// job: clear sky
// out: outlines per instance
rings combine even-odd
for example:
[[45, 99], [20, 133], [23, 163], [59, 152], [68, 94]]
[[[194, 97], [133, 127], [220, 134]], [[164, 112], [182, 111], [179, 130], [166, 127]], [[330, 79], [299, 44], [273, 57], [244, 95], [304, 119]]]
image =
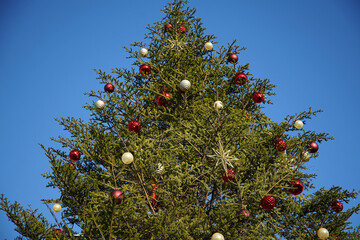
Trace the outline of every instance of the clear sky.
[[[144, 0], [131, 1], [69, 0], [56, 1], [40, 0], [25, 1], [13, 0], [0, 0], [0, 99], [1, 103], [0, 136], [1, 163], [0, 172], [0, 193], [4, 193], [12, 201], [16, 200], [25, 206], [30, 205], [33, 209], [38, 208], [51, 220], [51, 216], [39, 199], [59, 196], [56, 190], [45, 188], [46, 180], [40, 175], [50, 170], [50, 166], [38, 143], [57, 146], [48, 139], [64, 133], [53, 117], [72, 116], [87, 119], [89, 115], [82, 107], [89, 100], [82, 92], [104, 88], [96, 81], [96, 75], [92, 69], [99, 68], [108, 72], [115, 67], [129, 67], [131, 63], [122, 47], [143, 39], [146, 32], [145, 26], [161, 19], [163, 14], [160, 10], [167, 1], [163, 0], [152, 1]], [[251, 72], [255, 77], [268, 78], [278, 86], [275, 90], [277, 95], [271, 98], [275, 105], [268, 106], [266, 111], [273, 120], [280, 121], [287, 115], [305, 110], [309, 107], [325, 110], [319, 117], [306, 124], [304, 128], [329, 133], [335, 137], [334, 141], [320, 144], [320, 157], [307, 165], [319, 176], [314, 183], [317, 188], [338, 185], [348, 189], [360, 189], [359, 129], [360, 109], [359, 105], [360, 31], [360, 2], [355, 0], [306, 0], [300, 1], [278, 0], [209, 0], [205, 1], [193, 0], [189, 5], [198, 9], [196, 16], [202, 18], [207, 33], [216, 35], [221, 45], [236, 39], [239, 45], [249, 48], [239, 56], [239, 62], [243, 64], [249, 62]], [[0, 239], [12, 239], [17, 235], [4, 213], [0, 211]], [[356, 226], [360, 224], [360, 215], [350, 218]], [[343, 207], [354, 206], [354, 202]]]

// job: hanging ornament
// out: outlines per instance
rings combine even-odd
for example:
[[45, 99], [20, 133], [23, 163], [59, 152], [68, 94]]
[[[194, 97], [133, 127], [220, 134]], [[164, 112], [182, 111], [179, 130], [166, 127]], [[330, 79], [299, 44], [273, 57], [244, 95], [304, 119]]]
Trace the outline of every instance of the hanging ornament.
[[234, 170], [230, 169], [228, 169], [226, 174], [226, 172], [223, 173], [222, 177], [225, 182], [235, 181], [235, 174]]
[[164, 25], [164, 31], [166, 32], [168, 32], [172, 29], [172, 25], [169, 23]]
[[264, 94], [259, 92], [255, 92], [255, 94], [254, 92], [252, 98], [255, 103], [260, 103], [264, 101]]
[[235, 64], [236, 62], [237, 64], [238, 58], [239, 57], [235, 54], [231, 54], [228, 56], [228, 60], [227, 58], [228, 62]]
[[58, 213], [59, 212], [61, 211], [61, 205], [57, 203], [55, 204], [54, 204], [52, 208], [54, 212]]
[[122, 162], [125, 164], [130, 164], [132, 163], [134, 158], [133, 155], [129, 152], [125, 152], [122, 156]]
[[151, 70], [150, 66], [146, 64], [142, 64], [139, 69], [140, 74], [145, 75], [149, 75], [151, 71]]
[[302, 157], [303, 161], [309, 161], [311, 156], [309, 152], [308, 151], [304, 151], [302, 154]]
[[166, 92], [160, 92], [160, 94], [161, 96], [156, 99], [156, 102], [159, 107], [164, 107], [166, 108], [169, 104], [169, 100], [171, 97], [171, 96], [168, 91], [164, 91]]
[[285, 141], [280, 139], [281, 140], [276, 141], [274, 145], [274, 149], [275, 149], [280, 152], [284, 152], [286, 150], [287, 146], [286, 142]]
[[317, 143], [316, 142], [313, 142], [309, 143], [308, 147], [308, 151], [311, 153], [316, 153], [318, 151], [319, 147]]
[[222, 102], [220, 101], [215, 101], [214, 106], [215, 109], [218, 110], [223, 109], [224, 106]]
[[58, 235], [62, 234], [62, 230], [60, 229], [55, 229], [54, 232], [57, 236]]
[[129, 122], [128, 126], [128, 130], [131, 132], [139, 133], [138, 132], [140, 131], [141, 127], [141, 126], [140, 122], [136, 121], [137, 120], [133, 120]]
[[303, 127], [303, 122], [300, 120], [296, 120], [294, 124], [294, 127], [299, 130], [300, 129]]
[[234, 78], [234, 81], [236, 84], [241, 86], [246, 84], [248, 79], [247, 77], [248, 76], [241, 72], [239, 73], [237, 73]]
[[157, 167], [155, 171], [157, 174], [161, 175], [164, 171], [165, 170], [164, 166], [160, 163], [159, 164], [158, 162]]
[[107, 83], [104, 87], [105, 92], [110, 93], [112, 93], [114, 90], [114, 85], [110, 83]]
[[289, 185], [290, 189], [289, 190], [290, 193], [294, 195], [298, 195], [302, 193], [304, 188], [304, 186], [302, 182], [298, 179], [292, 179]]
[[225, 240], [224, 236], [222, 234], [218, 233], [214, 233], [211, 238], [211, 240]]
[[156, 185], [156, 181], [154, 177], [152, 180], [153, 182], [152, 187], [153, 185], [152, 198], [152, 204], [154, 207], [156, 199], [156, 195], [155, 191], [157, 186]]
[[334, 201], [331, 206], [332, 210], [337, 213], [341, 212], [343, 209], [343, 205], [342, 203], [338, 201]]
[[241, 209], [238, 213], [238, 215], [242, 215], [246, 217], [249, 217], [250, 216], [250, 212], [249, 211], [245, 209]]
[[271, 196], [264, 196], [261, 201], [261, 203], [262, 207], [266, 210], [270, 210], [274, 208], [275, 206], [275, 202], [276, 204], [275, 198]]
[[114, 204], [118, 204], [122, 203], [122, 202], [125, 198], [125, 197], [120, 190], [114, 189], [116, 190], [111, 191], [110, 195], [111, 199], [111, 200]]
[[80, 151], [76, 149], [72, 150], [69, 154], [69, 157], [71, 161], [78, 161], [80, 159], [81, 155]]
[[188, 80], [182, 80], [179, 85], [180, 90], [183, 91], [188, 91], [190, 89], [191, 85], [190, 81]]
[[105, 106], [105, 103], [101, 100], [97, 100], [94, 104], [94, 106], [96, 109], [97, 110], [103, 110]]
[[318, 237], [321, 239], [327, 239], [329, 237], [329, 233], [327, 229], [325, 228], [319, 228], [317, 232]]
[[180, 26], [178, 30], [178, 33], [181, 34], [186, 34], [187, 30], [185, 26]]
[[214, 45], [210, 42], [205, 43], [205, 46], [204, 46], [206, 50], [210, 50], [208, 51], [212, 50], [213, 46]]
[[148, 49], [144, 48], [142, 48], [141, 47], [140, 52], [141, 57], [146, 57], [148, 53]]

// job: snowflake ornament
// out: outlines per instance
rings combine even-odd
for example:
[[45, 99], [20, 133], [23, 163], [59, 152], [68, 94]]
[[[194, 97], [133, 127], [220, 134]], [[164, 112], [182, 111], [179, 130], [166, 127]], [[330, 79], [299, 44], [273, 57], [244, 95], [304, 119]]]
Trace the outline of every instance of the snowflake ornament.
[[228, 171], [227, 166], [234, 167], [231, 162], [239, 160], [239, 159], [230, 155], [231, 151], [229, 150], [225, 150], [223, 146], [222, 145], [221, 141], [219, 141], [219, 150], [217, 150], [213, 149], [213, 150], [215, 154], [213, 155], [207, 155], [207, 157], [214, 158], [216, 161], [217, 159], [216, 166], [216, 167], [221, 163], [226, 173]]

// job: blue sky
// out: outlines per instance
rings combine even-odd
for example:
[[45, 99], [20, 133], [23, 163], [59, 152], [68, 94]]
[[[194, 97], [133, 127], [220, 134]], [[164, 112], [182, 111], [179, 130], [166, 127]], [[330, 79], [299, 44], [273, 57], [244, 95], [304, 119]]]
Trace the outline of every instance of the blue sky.
[[[26, 207], [29, 203], [33, 208], [39, 208], [48, 218], [52, 219], [45, 206], [41, 205], [40, 198], [58, 197], [58, 191], [45, 188], [46, 181], [40, 174], [50, 170], [50, 166], [38, 143], [55, 146], [49, 139], [64, 133], [58, 124], [54, 121], [53, 117], [70, 116], [88, 118], [89, 114], [81, 107], [89, 100], [82, 92], [104, 88], [96, 81], [96, 75], [92, 69], [99, 68], [108, 72], [115, 67], [129, 67], [131, 63], [122, 47], [143, 39], [146, 32], [145, 26], [161, 19], [164, 15], [159, 11], [167, 1], [162, 0], [152, 1], [139, 0], [135, 1], [66, 0], [60, 1], [35, 0], [31, 1], [1, 0], [0, 5], [0, 97], [2, 112], [0, 120], [0, 147], [1, 151], [0, 190], [12, 201], [16, 200]], [[319, 176], [314, 183], [317, 188], [338, 185], [348, 189], [359, 189], [359, 127], [360, 109], [358, 105], [359, 98], [360, 36], [360, 3], [355, 0], [338, 1], [334, 0], [311, 1], [261, 0], [221, 0], [221, 6], [217, 0], [191, 1], [190, 6], [197, 8], [197, 16], [202, 18], [207, 33], [217, 35], [220, 46], [237, 38], [239, 46], [247, 46], [247, 50], [238, 56], [240, 64], [250, 62], [250, 70], [255, 77], [268, 78], [276, 85], [276, 96], [272, 97], [273, 105], [267, 107], [266, 111], [273, 120], [280, 121], [287, 115], [311, 108], [325, 110], [316, 118], [303, 127], [321, 132], [328, 132], [335, 137], [334, 141], [320, 144], [320, 157], [308, 165]], [[2, 211], [0, 217], [0, 239], [18, 236]], [[360, 224], [360, 215], [350, 218], [356, 226]], [[354, 204], [344, 204], [346, 209]]]

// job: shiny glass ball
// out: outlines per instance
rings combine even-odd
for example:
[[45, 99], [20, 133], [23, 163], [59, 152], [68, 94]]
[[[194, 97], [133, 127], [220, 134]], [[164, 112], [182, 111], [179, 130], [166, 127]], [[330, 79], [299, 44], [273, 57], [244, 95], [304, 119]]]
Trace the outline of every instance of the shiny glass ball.
[[190, 89], [191, 85], [191, 84], [189, 80], [182, 80], [179, 85], [180, 90], [182, 91], [186, 91]]
[[294, 127], [297, 129], [301, 129], [303, 126], [303, 122], [300, 120], [296, 120], [294, 124]]
[[134, 158], [132, 154], [129, 152], [127, 152], [123, 154], [122, 157], [122, 162], [125, 164], [130, 164], [132, 163]]
[[101, 100], [99, 100], [94, 103], [94, 107], [98, 110], [100, 110], [104, 109], [105, 105], [105, 103]]
[[146, 57], [148, 53], [148, 49], [144, 48], [141, 48], [140, 53], [140, 54], [142, 57]]
[[211, 238], [211, 240], [225, 240], [224, 236], [220, 233], [214, 233]]
[[320, 228], [319, 230], [318, 228], [317, 234], [320, 239], [327, 239], [329, 237], [329, 233], [327, 229], [325, 228]]
[[56, 203], [57, 204], [54, 204], [52, 208], [54, 212], [60, 212], [62, 208], [60, 204]]
[[206, 50], [212, 50], [213, 46], [214, 45], [210, 42], [205, 43], [205, 46], [204, 46]]
[[220, 101], [216, 101], [214, 104], [214, 108], [217, 110], [223, 109], [224, 106], [222, 102]]

